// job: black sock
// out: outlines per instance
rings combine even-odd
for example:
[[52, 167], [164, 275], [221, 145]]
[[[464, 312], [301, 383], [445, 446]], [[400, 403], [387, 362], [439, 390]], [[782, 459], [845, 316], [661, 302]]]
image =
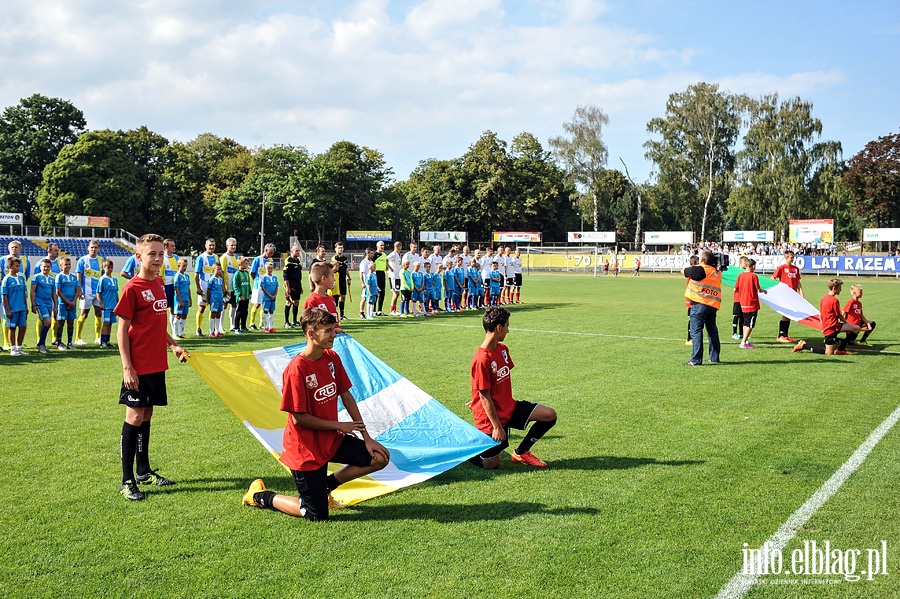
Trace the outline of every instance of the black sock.
[[255, 493], [253, 497], [254, 501], [265, 508], [270, 509], [274, 509], [273, 503], [275, 498], [277, 494], [274, 492], [268, 490]]
[[146, 474], [151, 470], [149, 460], [149, 455], [148, 451], [150, 436], [150, 421], [144, 421], [140, 427], [137, 427], [136, 452], [137, 474], [142, 475]]
[[848, 333], [844, 338], [839, 340], [838, 349], [838, 351], [845, 351], [851, 334]]
[[286, 305], [284, 309], [284, 317], [285, 323], [289, 323], [290, 322], [289, 318], [290, 314], [290, 306]]
[[345, 305], [345, 301], [340, 299], [339, 304], [339, 313], [340, 317], [344, 317]]
[[135, 478], [134, 471], [134, 466], [139, 428], [126, 422], [123, 424], [120, 445], [121, 449], [122, 471], [123, 469], [122, 482], [124, 483]]
[[739, 332], [739, 326], [742, 319], [740, 316], [735, 315], [733, 318], [732, 329], [733, 327], [733, 334], [738, 334]]
[[550, 421], [537, 421], [533, 424], [516, 450], [516, 454], [520, 455], [529, 451], [534, 444], [556, 424], [557, 420], [557, 418]]
[[292, 317], [293, 322], [298, 322], [298, 312], [299, 306], [295, 303], [292, 308]]
[[861, 343], [866, 341], [866, 340], [872, 331], [873, 332], [876, 325], [875, 321], [870, 321], [869, 324], [870, 329], [865, 331], [860, 339]]
[[334, 474], [332, 474], [327, 477], [326, 482], [326, 486], [329, 492], [330, 492], [337, 488], [341, 483], [337, 481], [337, 480]]
[[791, 321], [789, 320], [783, 322], [783, 329], [784, 333], [782, 334], [786, 337], [789, 337], [789, 329]]

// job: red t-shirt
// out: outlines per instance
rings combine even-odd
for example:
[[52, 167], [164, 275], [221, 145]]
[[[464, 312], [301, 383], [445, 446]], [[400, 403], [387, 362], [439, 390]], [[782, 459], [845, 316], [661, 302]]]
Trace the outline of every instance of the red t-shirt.
[[782, 264], [777, 267], [773, 275], [774, 278], [791, 287], [796, 292], [799, 288], [801, 275], [800, 274], [800, 269], [793, 265]]
[[162, 277], [157, 277], [149, 281], [136, 275], [126, 283], [114, 311], [117, 316], [130, 319], [130, 326], [127, 332], [130, 348], [131, 361], [136, 374], [141, 375], [162, 372], [168, 369], [167, 352], [167, 311], [168, 307]]
[[328, 295], [321, 295], [313, 291], [307, 298], [303, 307], [304, 310], [315, 307], [323, 308], [334, 316], [339, 319], [335, 301], [333, 297]]
[[848, 323], [860, 326], [862, 325], [863, 310], [861, 302], [852, 298], [844, 305], [843, 311], [846, 315], [846, 319]]
[[[283, 372], [283, 378], [281, 410], [290, 413], [306, 413], [325, 420], [338, 421], [338, 397], [352, 387], [338, 354], [332, 350], [326, 350], [318, 360], [311, 360], [299, 354], [294, 357]], [[280, 459], [289, 469], [301, 471], [315, 470], [326, 464], [333, 457], [341, 442], [344, 433], [337, 431], [316, 430], [295, 425], [289, 414], [283, 437], [283, 452]]]
[[480, 347], [476, 350], [471, 367], [472, 391], [472, 401], [468, 404], [472, 411], [476, 428], [488, 434], [493, 431], [493, 427], [482, 405], [479, 390], [489, 390], [497, 415], [504, 427], [513, 414], [516, 403], [512, 395], [510, 373], [514, 365], [509, 354], [508, 347], [499, 342], [495, 350], [490, 350]]
[[823, 297], [820, 302], [820, 317], [822, 324], [822, 328], [823, 332], [826, 337], [832, 334], [839, 332], [842, 326], [840, 319], [841, 309], [839, 301], [835, 296], [828, 294]]
[[758, 276], [753, 272], [745, 271], [738, 276], [735, 285], [735, 292], [741, 307], [742, 312], [747, 313], [755, 312], [760, 310], [759, 292], [761, 288], [759, 282]]

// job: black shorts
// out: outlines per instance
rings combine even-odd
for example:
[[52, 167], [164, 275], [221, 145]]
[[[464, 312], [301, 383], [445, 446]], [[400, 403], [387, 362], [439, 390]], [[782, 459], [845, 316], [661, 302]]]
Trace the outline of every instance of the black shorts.
[[492, 458], [498, 455], [509, 446], [509, 433], [510, 429], [524, 430], [525, 429], [534, 410], [538, 407], [537, 403], [522, 401], [517, 401], [516, 406], [510, 420], [506, 423], [505, 427], [507, 439], [498, 445], [487, 450], [481, 454], [472, 458], [473, 463], [480, 466], [476, 461]]
[[164, 284], [164, 289], [167, 301], [167, 304], [170, 310], [174, 310], [175, 304], [174, 300], [175, 286], [174, 284]]
[[509, 277], [505, 279], [505, 285], [506, 287], [510, 287], [514, 286], [515, 282], [514, 278], [510, 277]]
[[401, 281], [398, 277], [397, 279], [391, 279], [391, 289], [398, 292], [400, 291]]
[[[307, 471], [291, 470], [300, 500], [301, 508], [305, 510], [304, 517], [309, 520], [315, 521], [328, 520], [328, 494], [327, 481], [328, 473], [327, 464], [315, 470]], [[345, 434], [337, 451], [329, 462], [364, 467], [371, 465], [372, 458], [365, 446], [365, 442], [353, 435]]]
[[733, 303], [733, 313], [732, 311], [733, 316], [738, 316], [742, 317], [743, 313], [740, 302], [736, 301], [734, 302]]
[[345, 276], [339, 276], [337, 280], [338, 295], [347, 295], [348, 288], [348, 284], [347, 280]]
[[745, 312], [742, 314], [743, 324], [744, 327], [755, 328], [755, 324], [758, 316], [758, 311], [754, 311], [752, 312]]
[[825, 345], [835, 345], [838, 339], [838, 335], [840, 331], [837, 331], [833, 333], [825, 336], [824, 341]]
[[302, 287], [300, 282], [291, 281], [287, 281], [289, 289], [288, 295], [292, 301], [296, 301], [300, 299], [302, 295]]
[[514, 284], [517, 288], [522, 286], [522, 273], [515, 273], [514, 278]]
[[403, 301], [411, 301], [412, 295], [412, 290], [402, 290], [401, 292], [401, 296]]
[[144, 408], [156, 406], [167, 406], [167, 398], [165, 378], [165, 371], [142, 375], [138, 375], [139, 387], [137, 391], [130, 390], [126, 388], [123, 381], [120, 393], [119, 403], [134, 408]]

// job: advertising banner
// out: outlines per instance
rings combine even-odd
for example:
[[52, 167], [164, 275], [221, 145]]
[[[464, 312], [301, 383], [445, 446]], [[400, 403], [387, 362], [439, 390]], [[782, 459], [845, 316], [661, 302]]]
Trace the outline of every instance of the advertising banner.
[[23, 213], [0, 213], [0, 225], [23, 225]]
[[900, 228], [865, 228], [863, 231], [863, 241], [872, 242], [881, 242], [900, 241]]
[[644, 243], [648, 245], [675, 245], [692, 244], [694, 239], [693, 231], [674, 231], [670, 232], [644, 232]]
[[65, 216], [65, 222], [66, 226], [75, 227], [91, 227], [106, 228], [110, 226], [110, 221], [109, 217], [74, 215]]
[[419, 235], [419, 242], [467, 242], [467, 232], [443, 231], [421, 231]]
[[615, 232], [584, 231], [582, 232], [568, 232], [568, 242], [573, 243], [615, 243]]
[[369, 241], [374, 242], [381, 241], [388, 242], [392, 241], [392, 231], [352, 231], [348, 230], [346, 233], [346, 241], [350, 242], [354, 241], [359, 242], [365, 242]]
[[537, 232], [503, 232], [495, 231], [493, 234], [493, 242], [528, 242], [541, 243], [541, 233]]
[[723, 231], [723, 242], [774, 242], [774, 231]]
[[875, 274], [891, 274], [896, 275], [900, 269], [900, 257], [891, 256], [798, 256], [795, 259], [795, 265], [799, 267], [802, 272], [816, 272], [820, 271], [842, 273]]
[[833, 242], [834, 236], [834, 224], [833, 219], [810, 219], [806, 220], [789, 220], [789, 242], [794, 243], [829, 243]]

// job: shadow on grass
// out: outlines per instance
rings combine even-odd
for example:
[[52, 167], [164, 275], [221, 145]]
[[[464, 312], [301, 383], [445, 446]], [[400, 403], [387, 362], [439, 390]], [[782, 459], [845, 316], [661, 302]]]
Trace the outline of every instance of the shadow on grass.
[[528, 514], [555, 516], [566, 516], [579, 514], [594, 515], [600, 513], [596, 508], [549, 508], [544, 504], [533, 502], [520, 502], [503, 501], [491, 503], [463, 504], [433, 504], [419, 503], [384, 506], [369, 503], [357, 504], [346, 509], [332, 512], [332, 516], [345, 521], [390, 520], [424, 520], [447, 523], [508, 520]]

